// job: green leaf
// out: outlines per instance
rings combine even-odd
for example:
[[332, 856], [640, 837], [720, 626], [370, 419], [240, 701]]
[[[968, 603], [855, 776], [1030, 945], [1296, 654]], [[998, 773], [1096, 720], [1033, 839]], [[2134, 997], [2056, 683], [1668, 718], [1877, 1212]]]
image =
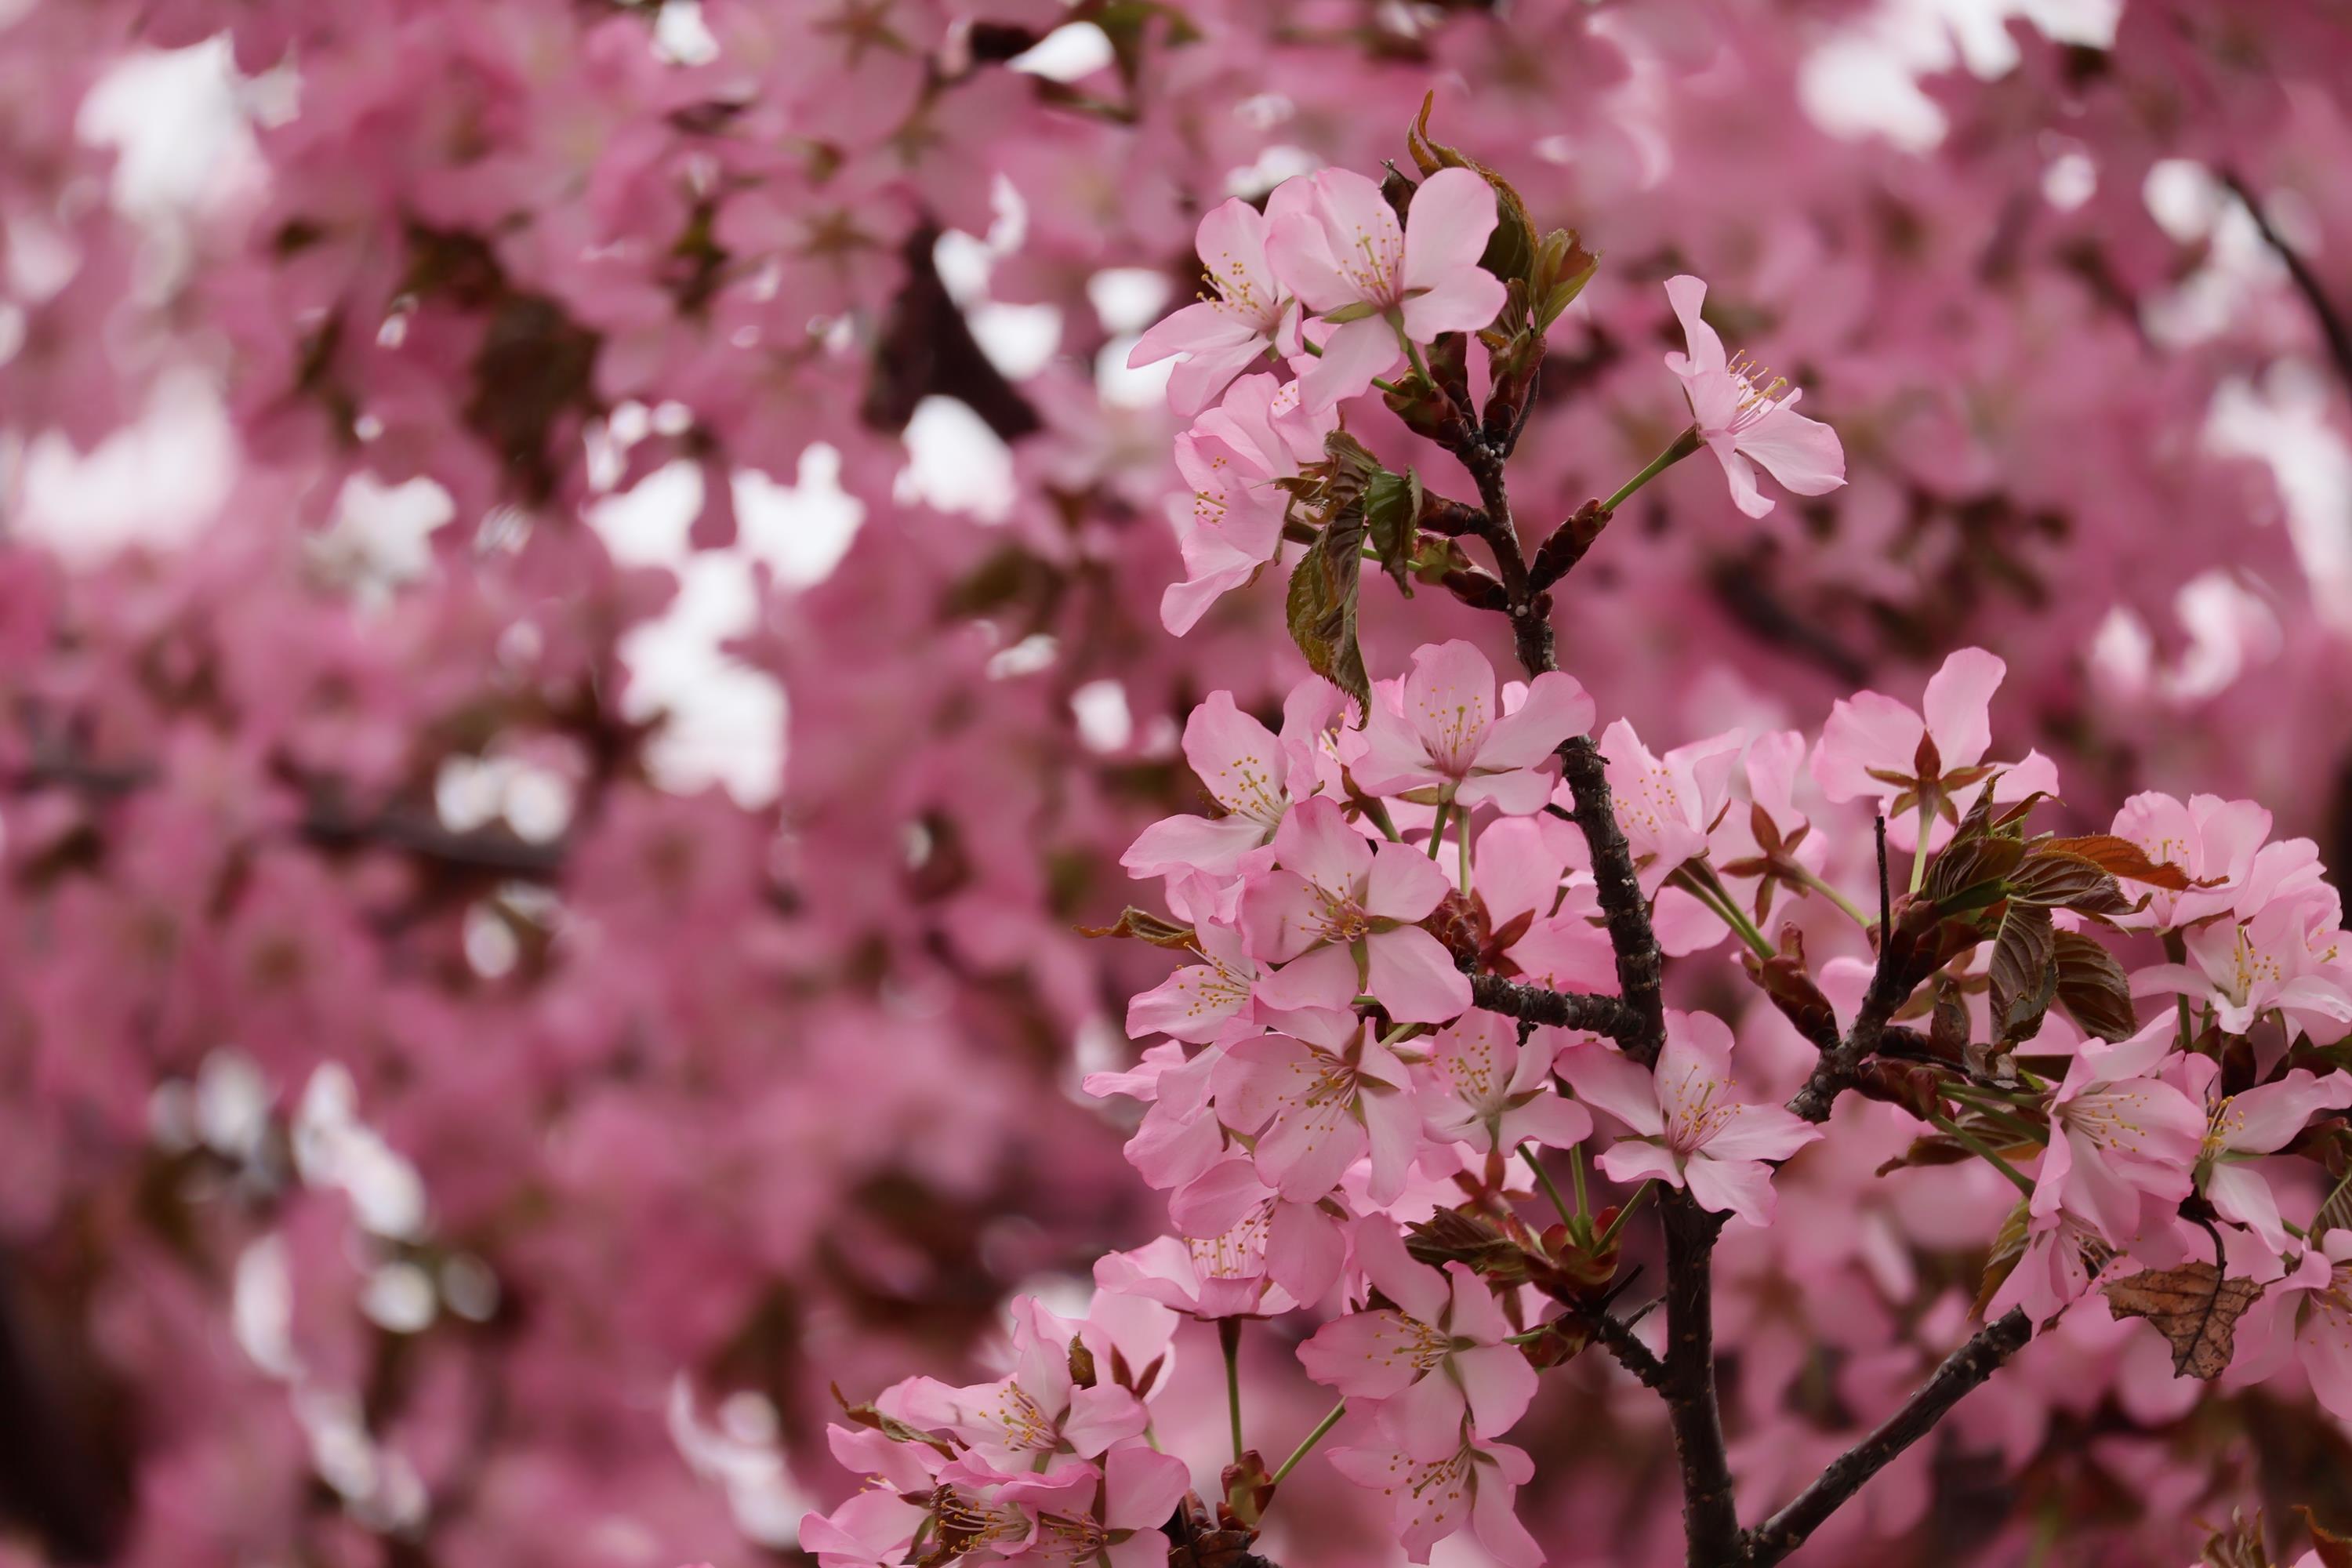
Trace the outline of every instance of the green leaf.
[[1286, 601], [1288, 630], [1313, 670], [1334, 683], [1368, 710], [1370, 684], [1358, 639], [1361, 548], [1369, 529], [1361, 498], [1335, 511], [1293, 572]]
[[2031, 1226], [2030, 1200], [2021, 1200], [2008, 1215], [1995, 1236], [1972, 1310], [1980, 1320], [1989, 1309], [1990, 1303], [2016, 1268], [2023, 1254]]
[[1381, 565], [1407, 597], [1412, 597], [1412, 580], [1418, 541], [1417, 521], [1423, 503], [1423, 492], [1416, 470], [1408, 470], [1402, 475], [1383, 470], [1372, 478], [1366, 489], [1364, 503], [1370, 542]]
[[2136, 1032], [2137, 1026], [2128, 979], [2118, 963], [2102, 943], [2081, 932], [2060, 931], [2053, 933], [2056, 998], [2078, 1025], [2090, 1034], [2109, 1041], [2122, 1040]]

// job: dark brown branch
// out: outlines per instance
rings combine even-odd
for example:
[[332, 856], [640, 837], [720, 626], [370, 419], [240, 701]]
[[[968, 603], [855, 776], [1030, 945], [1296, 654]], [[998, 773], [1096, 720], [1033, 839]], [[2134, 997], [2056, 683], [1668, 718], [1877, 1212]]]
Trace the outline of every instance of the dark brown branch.
[[1803, 1493], [1748, 1535], [1748, 1562], [1754, 1568], [1767, 1568], [1788, 1556], [1870, 1479], [1931, 1429], [1969, 1393], [1983, 1383], [2029, 1340], [2032, 1323], [2021, 1310], [2014, 1310], [1989, 1324], [1952, 1353], [1895, 1415], [1830, 1465]]
[[2293, 283], [2315, 316], [2335, 369], [2348, 394], [2352, 394], [2352, 323], [2337, 310], [2318, 276], [2300, 253], [2287, 244], [2271, 223], [2252, 191], [2233, 170], [2222, 174], [2226, 184], [2246, 207], [2261, 237], [2284, 264]]
[[1668, 1374], [1664, 1363], [1633, 1331], [1632, 1324], [1603, 1310], [1576, 1313], [1576, 1317], [1626, 1370], [1652, 1390], [1664, 1393]]
[[1641, 1019], [1615, 997], [1558, 992], [1486, 973], [1472, 976], [1474, 997], [1477, 1006], [1533, 1024], [1590, 1031], [1622, 1042], [1639, 1039]]
[[1682, 1472], [1687, 1561], [1695, 1568], [1728, 1568], [1740, 1561], [1743, 1546], [1717, 1388], [1712, 1334], [1712, 1250], [1722, 1218], [1701, 1208], [1682, 1190], [1665, 1190], [1661, 1204], [1665, 1248], [1667, 1344], [1663, 1388]]
[[1639, 1038], [1628, 1045], [1628, 1054], [1645, 1066], [1654, 1066], [1664, 1037], [1663, 962], [1628, 843], [1616, 816], [1607, 780], [1605, 761], [1589, 737], [1573, 737], [1560, 747], [1563, 774], [1574, 798], [1571, 816], [1590, 847], [1600, 905], [1611, 937], [1622, 999], [1643, 1022]]

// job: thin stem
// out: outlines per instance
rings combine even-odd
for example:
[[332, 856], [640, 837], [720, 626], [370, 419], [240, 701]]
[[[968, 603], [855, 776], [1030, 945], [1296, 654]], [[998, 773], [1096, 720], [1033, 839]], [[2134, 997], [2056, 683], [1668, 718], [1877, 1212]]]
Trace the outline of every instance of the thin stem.
[[1937, 812], [1939, 807], [1940, 791], [1931, 784], [1923, 784], [1915, 815], [1917, 826], [1917, 837], [1908, 889], [1916, 895], [1923, 886], [1929, 853], [1929, 844]]
[[1538, 1158], [1532, 1144], [1522, 1142], [1517, 1151], [1535, 1174], [1543, 1190], [1565, 1224], [1573, 1229], [1576, 1224], [1576, 1215], [1572, 1213], [1556, 1184]]
[[1270, 1479], [1270, 1485], [1278, 1486], [1335, 1426], [1347, 1409], [1347, 1401], [1343, 1398], [1328, 1413], [1273, 1473]]
[[1401, 331], [1399, 336], [1413, 371], [1423, 383], [1433, 387], [1434, 383], [1424, 363], [1418, 345]]
[[2024, 1194], [2030, 1197], [2034, 1190], [2033, 1183], [1991, 1148], [1948, 1119], [1936, 1116], [1930, 1120], [1932, 1123], [1967, 1149], [1996, 1168]]
[[1654, 459], [1601, 504], [1601, 510], [1612, 513], [1648, 482], [1683, 458], [1696, 452], [1701, 444], [1696, 426], [1687, 427]]
[[1786, 872], [1811, 891], [1820, 893], [1865, 931], [1870, 928], [1870, 921], [1856, 905], [1807, 868], [1792, 859], [1788, 862]]
[[1241, 1463], [1245, 1451], [1241, 1405], [1238, 1357], [1242, 1320], [1233, 1317], [1219, 1319], [1219, 1335], [1224, 1359], [1233, 1455], [1235, 1464]]
[[1580, 1144], [1570, 1144], [1572, 1185], [1575, 1194], [1577, 1215], [1580, 1221], [1585, 1220], [1592, 1212], [1590, 1202], [1584, 1160]]
[[1776, 956], [1776, 951], [1764, 938], [1760, 932], [1730, 900], [1718, 883], [1712, 887], [1690, 868], [1701, 864], [1694, 860], [1679, 868], [1667, 881], [1691, 894], [1701, 901], [1759, 956], [1769, 959]]
[[1456, 831], [1458, 856], [1458, 877], [1460, 890], [1466, 900], [1472, 894], [1472, 869], [1470, 827], [1470, 814], [1468, 808], [1460, 808], [1457, 816]]
[[2315, 1212], [2313, 1228], [2315, 1232], [2321, 1230], [2328, 1207], [2352, 1187], [2352, 1171], [2347, 1171], [2346, 1176], [2339, 1181]]
[[1437, 860], [1450, 809], [1450, 803], [1441, 800], [1436, 807], [1431, 833], [1426, 847], [1429, 858], [1433, 861]]
[[1654, 1178], [1645, 1180], [1633, 1194], [1620, 1209], [1618, 1214], [1600, 1237], [1596, 1245], [1596, 1250], [1604, 1251], [1622, 1231], [1626, 1224], [1657, 1184]]

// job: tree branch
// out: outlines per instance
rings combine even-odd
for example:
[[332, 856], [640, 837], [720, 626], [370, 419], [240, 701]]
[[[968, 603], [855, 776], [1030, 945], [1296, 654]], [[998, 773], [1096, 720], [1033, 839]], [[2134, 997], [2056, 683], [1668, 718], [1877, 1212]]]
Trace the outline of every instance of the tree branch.
[[1488, 974], [1472, 975], [1474, 1000], [1480, 1007], [1529, 1023], [1589, 1031], [1622, 1042], [1639, 1040], [1642, 1021], [1616, 997], [1559, 992]]
[[1682, 1472], [1687, 1562], [1695, 1568], [1727, 1568], [1740, 1562], [1743, 1547], [1717, 1394], [1712, 1337], [1712, 1248], [1723, 1221], [1677, 1189], [1667, 1189], [1660, 1199], [1665, 1246], [1667, 1344], [1663, 1388]]
[[2314, 314], [2336, 371], [2348, 395], [2352, 394], [2352, 324], [2338, 311], [2319, 278], [2302, 255], [2287, 244], [2273, 226], [2252, 191], [2235, 171], [2224, 170], [2223, 182], [2246, 207], [2262, 238], [2283, 262], [2292, 281]]
[[1932, 1428], [1969, 1393], [1983, 1383], [2030, 1339], [2032, 1326], [2021, 1308], [2014, 1310], [1983, 1328], [1952, 1353], [1894, 1415], [1830, 1465], [1811, 1486], [1748, 1536], [1748, 1563], [1754, 1568], [1767, 1568], [1787, 1557], [1869, 1480]]

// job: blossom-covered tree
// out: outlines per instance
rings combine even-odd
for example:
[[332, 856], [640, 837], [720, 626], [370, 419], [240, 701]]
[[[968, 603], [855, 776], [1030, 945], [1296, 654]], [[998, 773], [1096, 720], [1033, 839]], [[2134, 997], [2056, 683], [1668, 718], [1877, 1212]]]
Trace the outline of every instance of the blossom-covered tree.
[[[1454, 1550], [1515, 1563], [2284, 1560], [2340, 1553], [2346, 969], [2329, 861], [2345, 772], [2341, 554], [2313, 497], [2249, 453], [2284, 422], [2331, 451], [2348, 384], [2344, 21], [2326, 5], [2137, 0], [2087, 42], [2013, 28], [1927, 81], [1904, 140], [1835, 127], [1831, 69], [1870, 19], [1849, 4], [1444, 6], [830, 0], [502, 4], [98, 0], [1, 8], [0, 844], [0, 1554], [30, 1561], [988, 1561], [1349, 1563]], [[699, 630], [782, 754], [711, 788], [659, 648]], [[215, 95], [226, 151], [174, 185], [141, 121], [170, 81]], [[823, 497], [858, 517], [851, 538], [810, 539]], [[135, 530], [106, 477], [141, 468]]]

